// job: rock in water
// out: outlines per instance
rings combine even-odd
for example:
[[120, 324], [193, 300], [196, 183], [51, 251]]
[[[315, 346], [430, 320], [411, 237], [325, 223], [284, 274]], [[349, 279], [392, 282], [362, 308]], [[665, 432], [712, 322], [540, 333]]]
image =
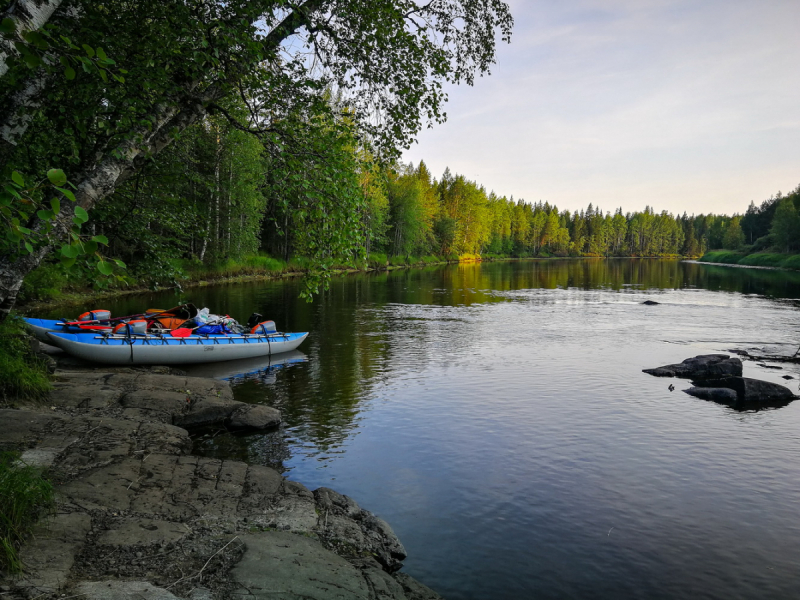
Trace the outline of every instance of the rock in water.
[[739, 400], [748, 403], [759, 403], [782, 402], [789, 401], [795, 399], [795, 395], [789, 389], [782, 385], [770, 382], [744, 377], [726, 377], [720, 379], [707, 382], [708, 386], [723, 388], [727, 388], [736, 392]]
[[652, 369], [644, 369], [643, 372], [660, 377], [677, 377], [702, 380], [719, 378], [726, 376], [742, 376], [742, 361], [738, 358], [732, 358], [728, 355], [722, 354], [713, 354], [711, 355], [702, 355], [687, 359], [678, 364], [667, 365]]
[[683, 391], [688, 394], [700, 398], [726, 404], [736, 404], [738, 400], [738, 396], [736, 391], [728, 388], [716, 388], [692, 387]]
[[641, 303], [644, 305], [659, 305], [660, 303], [656, 301], [651, 300], [647, 300]]

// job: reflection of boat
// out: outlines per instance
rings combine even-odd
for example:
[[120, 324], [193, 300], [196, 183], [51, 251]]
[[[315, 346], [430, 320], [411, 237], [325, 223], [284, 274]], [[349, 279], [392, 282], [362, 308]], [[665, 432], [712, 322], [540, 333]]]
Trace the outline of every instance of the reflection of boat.
[[48, 331], [49, 343], [59, 347], [71, 355], [90, 361], [111, 364], [182, 364], [203, 363], [269, 356], [295, 350], [309, 333], [227, 334], [191, 335], [187, 337], [172, 337], [168, 334], [94, 335], [83, 333], [67, 333]]
[[289, 365], [307, 362], [307, 356], [298, 350], [286, 352], [279, 355], [235, 360], [199, 366], [189, 365], [183, 367], [189, 376], [200, 376], [226, 380], [245, 378], [261, 375], [277, 368], [282, 368]]

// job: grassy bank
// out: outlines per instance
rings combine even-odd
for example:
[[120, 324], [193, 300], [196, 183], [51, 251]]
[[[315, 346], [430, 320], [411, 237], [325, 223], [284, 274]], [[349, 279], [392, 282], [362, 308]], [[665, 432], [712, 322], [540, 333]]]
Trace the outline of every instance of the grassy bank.
[[3, 452], [0, 456], [0, 569], [8, 574], [21, 572], [23, 567], [19, 559], [18, 552], [20, 545], [30, 532], [36, 521], [42, 516], [52, 513], [54, 506], [54, 492], [51, 484], [35, 469], [19, 462], [17, 453]]
[[[99, 299], [174, 287], [189, 287], [214, 283], [301, 276], [310, 271], [313, 266], [311, 260], [301, 257], [286, 261], [263, 255], [253, 255], [237, 260], [232, 259], [206, 263], [198, 261], [177, 259], [171, 261], [171, 278], [157, 278], [143, 274], [129, 274], [123, 282], [117, 282], [105, 288], [92, 287], [81, 273], [66, 272], [59, 264], [44, 265], [30, 274], [26, 279], [17, 302], [19, 308], [40, 308], [64, 303], [68, 304], [90, 299]], [[397, 269], [454, 263], [458, 263], [462, 259], [458, 255], [440, 256], [390, 256], [373, 252], [363, 261], [335, 264], [332, 269], [335, 273]]]
[[796, 270], [800, 270], [800, 255], [796, 254], [790, 255], [786, 254], [763, 252], [747, 254], [739, 252], [715, 250], [707, 252], [698, 260], [701, 262], [724, 264], [733, 264], [745, 266], [751, 266], [770, 267]]
[[25, 330], [21, 320], [12, 316], [0, 324], [0, 404], [6, 405], [15, 400], [39, 400], [45, 397], [51, 388], [46, 365], [33, 351], [31, 347], [30, 339]]
[[[17, 304], [20, 309], [38, 309], [126, 295], [178, 287], [185, 288], [216, 283], [255, 280], [265, 280], [304, 275], [312, 269], [311, 260], [301, 257], [285, 261], [265, 255], [251, 255], [238, 260], [228, 260], [205, 263], [194, 260], [172, 259], [169, 278], [159, 278], [143, 273], [130, 273], [125, 280], [101, 289], [90, 286], [85, 275], [67, 272], [58, 264], [44, 265], [30, 274], [23, 285]], [[391, 256], [379, 253], [372, 253], [364, 260], [334, 265], [332, 269], [334, 273], [381, 271], [449, 264], [517, 260], [549, 260], [594, 257], [605, 258], [600, 256], [586, 255], [579, 257], [564, 255], [551, 255], [543, 252], [532, 256], [517, 256], [489, 253], [481, 255], [467, 254], [463, 255]], [[676, 255], [638, 258], [684, 258]]]

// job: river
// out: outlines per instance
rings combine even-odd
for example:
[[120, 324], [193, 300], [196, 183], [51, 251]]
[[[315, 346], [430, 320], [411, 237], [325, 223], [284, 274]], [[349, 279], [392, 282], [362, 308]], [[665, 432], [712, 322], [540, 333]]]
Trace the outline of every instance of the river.
[[[474, 264], [338, 277], [313, 304], [298, 299], [299, 281], [289, 280], [191, 288], [180, 298], [245, 321], [253, 310], [275, 320], [281, 330], [311, 332], [307, 341], [287, 360], [195, 369], [192, 374], [233, 378], [237, 399], [271, 405], [283, 411], [285, 428], [265, 435], [204, 434], [196, 439], [197, 453], [271, 465], [312, 489], [325, 485], [350, 496], [391, 524], [409, 553], [405, 570], [450, 600], [676, 598], [800, 598], [800, 401], [779, 409], [742, 412], [683, 394], [688, 381], [650, 377], [640, 370], [734, 347], [792, 354], [800, 343], [800, 273], [738, 269], [665, 260], [584, 259]], [[777, 369], [747, 361], [744, 375], [786, 384], [797, 393], [800, 369], [796, 364]], [[143, 303], [165, 308], [178, 303], [174, 295], [161, 293], [101, 303], [118, 315], [140, 310]]]

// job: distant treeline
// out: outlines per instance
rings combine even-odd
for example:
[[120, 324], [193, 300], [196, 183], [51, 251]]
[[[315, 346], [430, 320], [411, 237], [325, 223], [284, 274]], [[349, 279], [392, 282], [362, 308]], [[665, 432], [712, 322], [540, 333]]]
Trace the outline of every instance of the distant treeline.
[[[292, 265], [333, 265], [397, 262], [392, 257], [436, 257], [453, 261], [462, 258], [577, 256], [700, 256], [710, 249], [739, 249], [748, 244], [796, 249], [800, 219], [797, 212], [798, 191], [751, 206], [745, 216], [677, 215], [647, 207], [641, 212], [606, 211], [589, 203], [585, 209], [572, 212], [543, 201], [533, 203], [492, 193], [466, 177], [446, 170], [437, 180], [424, 163], [387, 165], [376, 160], [344, 121], [319, 122], [315, 133], [289, 152], [266, 152], [260, 141], [220, 117], [209, 117], [190, 127], [154, 160], [96, 205], [85, 228], [109, 241], [103, 252], [110, 259], [120, 259], [128, 265], [124, 278], [137, 284], [161, 285], [180, 280], [183, 275], [220, 265], [252, 264], [254, 255], [273, 257], [290, 270]], [[81, 262], [63, 276], [74, 282], [94, 280], [90, 266], [80, 270]], [[55, 276], [64, 257], [52, 257], [44, 270]], [[34, 275], [26, 289], [47, 286]], [[243, 109], [234, 103], [230, 111]]]
[[743, 241], [741, 218], [715, 215], [674, 215], [666, 211], [658, 212], [648, 206], [641, 212], [624, 213], [618, 208], [613, 214], [593, 205], [579, 211], [561, 210], [547, 202], [532, 203], [496, 195], [461, 175], [453, 175], [448, 168], [439, 180], [434, 179], [422, 161], [419, 165], [398, 166], [386, 173], [385, 195], [375, 194], [370, 198], [365, 235], [367, 250], [378, 250], [391, 255], [467, 255], [524, 257], [541, 256], [699, 256], [710, 248], [737, 248]]

